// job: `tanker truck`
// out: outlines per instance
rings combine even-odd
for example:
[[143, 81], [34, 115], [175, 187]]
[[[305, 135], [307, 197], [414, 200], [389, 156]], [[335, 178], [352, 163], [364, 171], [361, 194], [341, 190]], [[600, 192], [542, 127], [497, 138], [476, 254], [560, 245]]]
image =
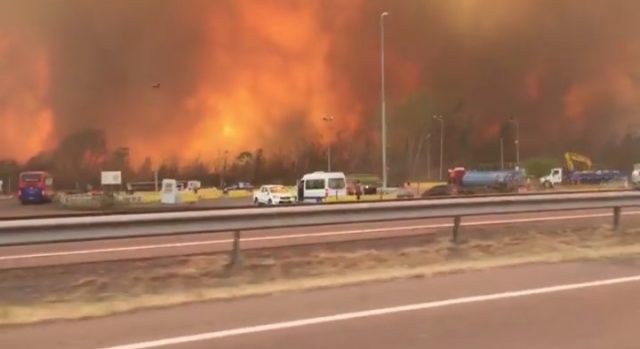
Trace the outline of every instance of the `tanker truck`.
[[446, 185], [437, 186], [424, 193], [422, 197], [461, 195], [467, 195], [497, 193], [505, 193], [516, 192], [525, 186], [526, 178], [524, 171], [520, 170], [511, 170], [491, 171], [469, 170], [462, 167], [458, 167], [449, 170], [449, 183]]

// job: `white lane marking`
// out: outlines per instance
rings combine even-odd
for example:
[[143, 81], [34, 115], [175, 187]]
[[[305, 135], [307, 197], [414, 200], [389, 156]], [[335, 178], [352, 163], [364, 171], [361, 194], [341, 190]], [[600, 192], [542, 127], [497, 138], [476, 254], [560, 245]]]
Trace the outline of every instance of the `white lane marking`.
[[[71, 251], [43, 253], [19, 255], [0, 256], [0, 261], [4, 261], [28, 259], [80, 255], [134, 251], [169, 248], [175, 248], [195, 246], [226, 244], [232, 243], [233, 239], [218, 239], [211, 240], [176, 243], [157, 244], [126, 247], [120, 247]], [[379, 228], [313, 233], [294, 234], [244, 238], [240, 240], [244, 242], [265, 241], [304, 238], [347, 235], [368, 234], [393, 231], [408, 231], [426, 229], [432, 229], [452, 227], [452, 223], [442, 223], [440, 224], [418, 225], [402, 227], [386, 228]], [[600, 218], [612, 216], [608, 213], [590, 214], [528, 218], [523, 218], [467, 222], [462, 221], [462, 226], [477, 226], [535, 222], [565, 220], [573, 220], [589, 218]], [[640, 215], [640, 211], [631, 211], [621, 213], [624, 215]]]
[[464, 304], [530, 296], [567, 291], [629, 283], [640, 281], [640, 275], [580, 283], [561, 285], [491, 294], [466, 297], [391, 307], [375, 309], [310, 318], [225, 330], [216, 331], [178, 337], [106, 347], [100, 349], [147, 349], [216, 339], [235, 336], [301, 327], [362, 318], [372, 317], [437, 308]]

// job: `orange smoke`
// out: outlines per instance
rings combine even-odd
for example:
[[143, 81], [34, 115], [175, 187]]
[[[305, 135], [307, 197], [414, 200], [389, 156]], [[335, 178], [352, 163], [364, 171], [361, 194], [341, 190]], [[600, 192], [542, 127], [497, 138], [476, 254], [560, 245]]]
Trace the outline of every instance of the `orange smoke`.
[[[110, 1], [67, 0], [53, 4], [35, 0], [22, 0], [0, 5], [0, 156], [24, 160], [81, 129], [104, 129], [110, 147], [128, 146], [136, 163], [149, 156], [157, 162], [169, 158], [188, 160], [197, 157], [210, 161], [227, 150], [230, 154], [261, 148], [279, 153], [294, 153], [310, 142], [330, 143], [342, 138], [373, 146], [380, 129], [380, 12], [386, 11], [387, 96], [389, 128], [413, 131], [434, 113], [447, 114], [448, 127], [466, 132], [472, 145], [494, 139], [506, 117], [516, 116], [522, 125], [523, 146], [539, 152], [548, 144], [560, 144], [580, 137], [602, 142], [603, 137], [590, 137], [597, 132], [620, 132], [640, 111], [640, 28], [637, 24], [640, 2], [621, 0], [614, 7], [602, 1], [584, 7], [570, 0], [461, 0], [457, 1], [395, 0], [224, 0]], [[425, 96], [425, 116], [418, 110], [419, 120], [408, 120], [395, 112], [413, 96]], [[475, 120], [474, 130], [466, 130], [465, 117]], [[407, 140], [390, 139], [390, 148]], [[324, 116], [333, 116], [331, 124], [322, 120]], [[455, 154], [455, 143], [445, 148]], [[354, 159], [363, 154], [347, 154]]]
[[49, 69], [45, 52], [35, 49], [30, 45], [22, 40], [19, 35], [0, 31], [0, 151], [1, 155], [8, 156], [20, 160], [24, 160], [49, 146], [53, 128], [53, 113], [47, 102], [47, 95], [49, 87]]
[[[189, 153], [210, 156], [222, 150], [237, 151], [262, 147], [273, 149], [290, 147], [289, 139], [305, 135], [315, 135], [319, 141], [327, 141], [320, 134], [324, 126], [323, 116], [333, 116], [335, 126], [352, 133], [357, 127], [361, 101], [352, 98], [348, 109], [339, 103], [350, 95], [339, 94], [342, 84], [334, 79], [329, 54], [333, 41], [331, 28], [323, 28], [318, 16], [323, 3], [316, 1], [304, 6], [294, 2], [244, 2], [237, 3], [237, 17], [234, 26], [250, 36], [245, 40], [231, 41], [228, 31], [224, 30], [224, 20], [212, 20], [208, 41], [210, 60], [218, 64], [205, 66], [204, 76], [195, 93], [184, 104], [185, 111], [191, 113], [198, 112], [203, 116], [186, 130], [185, 150]], [[219, 88], [220, 83], [209, 84], [217, 79], [220, 70], [235, 72], [223, 81], [224, 88]], [[298, 118], [299, 130], [287, 126], [291, 118]], [[351, 15], [348, 8], [336, 13], [337, 18]]]

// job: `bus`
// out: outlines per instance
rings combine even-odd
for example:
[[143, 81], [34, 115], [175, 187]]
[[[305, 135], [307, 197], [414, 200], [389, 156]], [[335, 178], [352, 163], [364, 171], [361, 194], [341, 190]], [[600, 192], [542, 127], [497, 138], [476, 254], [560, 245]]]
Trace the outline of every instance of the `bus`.
[[53, 178], [49, 173], [42, 171], [31, 171], [29, 172], [24, 172], [19, 174], [18, 193], [18, 198], [22, 204], [35, 203], [44, 203], [51, 202], [54, 195]]

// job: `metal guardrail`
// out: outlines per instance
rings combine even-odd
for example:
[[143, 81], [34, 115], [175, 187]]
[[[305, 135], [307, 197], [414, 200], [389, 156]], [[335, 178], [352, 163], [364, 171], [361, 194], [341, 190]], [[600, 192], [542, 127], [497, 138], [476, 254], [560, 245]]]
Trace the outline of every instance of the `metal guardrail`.
[[[249, 201], [245, 202], [244, 198], [227, 198], [227, 200], [242, 200], [242, 204], [238, 205], [233, 204], [229, 205], [211, 206], [175, 206], [145, 207], [124, 207], [108, 209], [101, 209], [85, 211], [64, 212], [11, 216], [0, 216], [0, 222], [4, 221], [30, 219], [52, 218], [75, 217], [89, 217], [119, 215], [128, 215], [152, 213], [186, 212], [201, 211], [228, 210], [242, 210], [255, 207], [257, 206]], [[384, 202], [413, 201], [423, 201], [427, 200], [432, 201], [443, 200], [455, 198], [464, 198], [466, 199], [473, 198], [506, 197], [517, 196], [551, 196], [569, 194], [609, 193], [632, 192], [635, 190], [621, 188], [621, 189], [583, 190], [550, 191], [515, 193], [502, 193], [450, 196], [436, 196], [411, 198], [376, 200], [367, 200], [368, 203]], [[343, 202], [333, 202], [317, 204], [302, 204], [306, 206], [319, 205], [358, 204], [366, 201], [347, 201]]]
[[446, 199], [344, 204], [219, 210], [78, 217], [71, 217], [0, 221], [0, 245], [23, 245], [28, 244], [171, 235], [212, 232], [236, 232], [236, 239], [240, 236], [239, 232], [243, 231], [285, 227], [298, 227], [352, 223], [389, 221], [430, 218], [454, 218], [453, 241], [457, 240], [461, 218], [467, 216], [587, 209], [613, 209], [613, 229], [619, 229], [622, 208], [640, 206], [640, 192], [615, 192], [611, 193], [512, 196], [506, 197], [462, 198]]

